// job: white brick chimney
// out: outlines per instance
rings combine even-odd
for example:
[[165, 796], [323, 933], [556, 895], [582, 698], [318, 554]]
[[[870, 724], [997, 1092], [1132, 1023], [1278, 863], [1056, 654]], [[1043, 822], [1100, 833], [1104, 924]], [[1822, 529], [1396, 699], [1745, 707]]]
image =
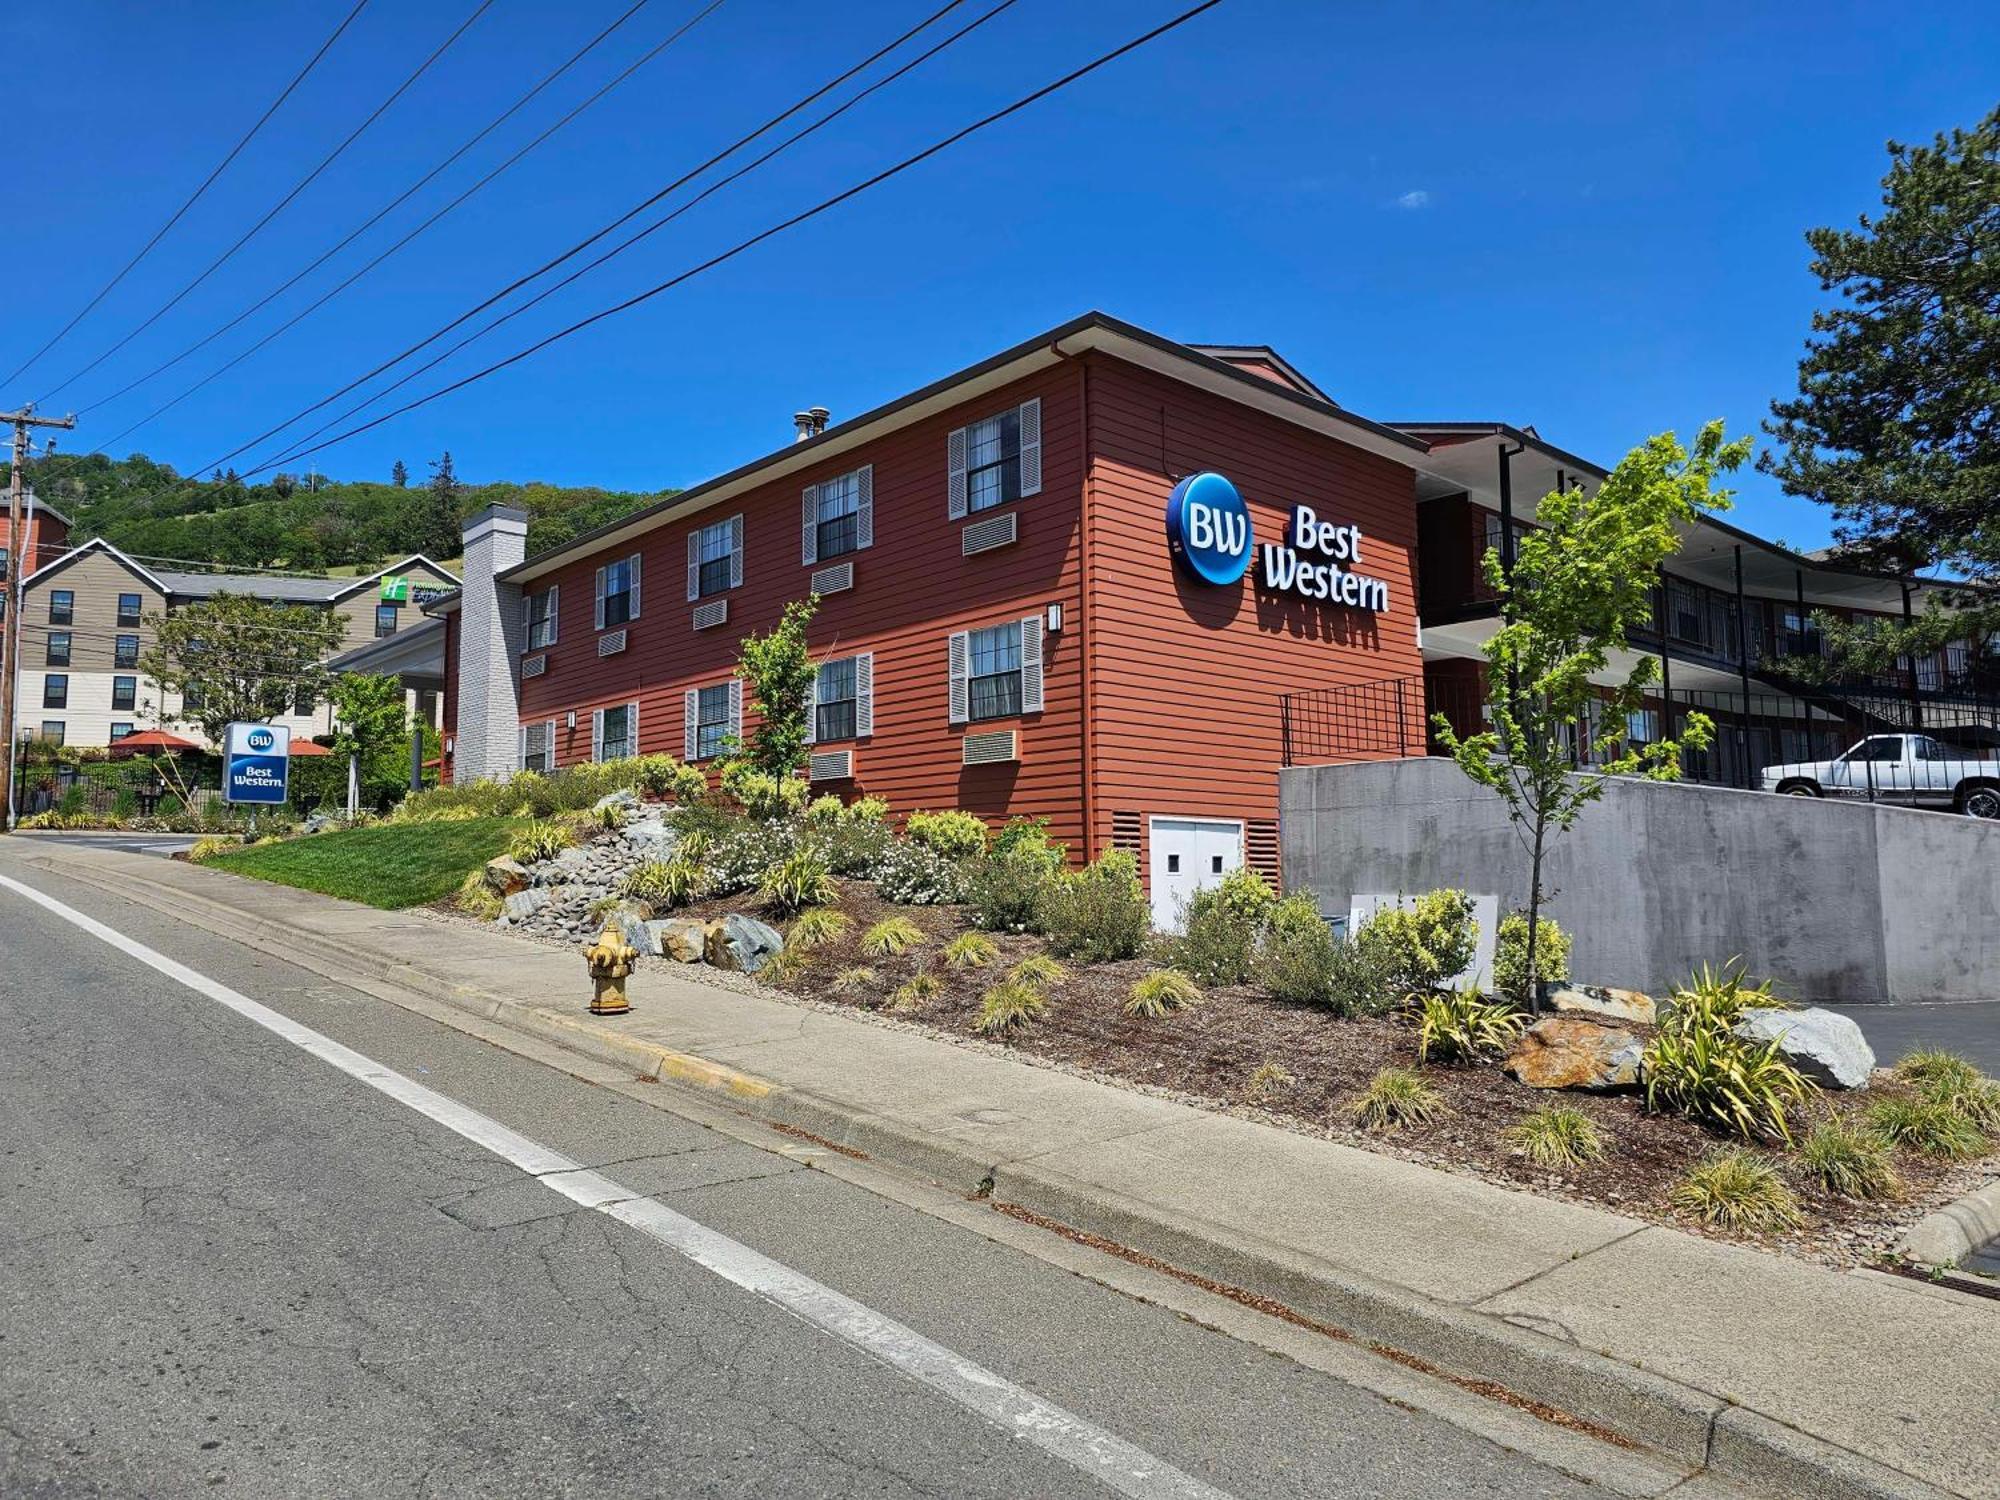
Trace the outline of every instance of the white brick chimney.
[[465, 522], [457, 690], [457, 720], [453, 764], [454, 781], [507, 780], [518, 767], [518, 655], [524, 645], [520, 587], [497, 580], [497, 574], [523, 561], [526, 552], [527, 516], [525, 510], [494, 504]]

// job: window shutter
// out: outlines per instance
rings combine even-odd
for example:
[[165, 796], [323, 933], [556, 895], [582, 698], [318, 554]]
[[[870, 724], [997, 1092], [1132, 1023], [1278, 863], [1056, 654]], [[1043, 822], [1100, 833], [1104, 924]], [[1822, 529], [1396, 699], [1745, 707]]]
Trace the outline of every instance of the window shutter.
[[1043, 711], [1044, 705], [1043, 636], [1043, 620], [1038, 614], [1021, 619], [1021, 697], [1023, 714]]
[[556, 644], [559, 632], [559, 585], [551, 584], [548, 591], [549, 597], [549, 634], [548, 641], [550, 645]]
[[603, 709], [592, 710], [591, 746], [591, 759], [594, 763], [603, 759]]
[[639, 714], [639, 704], [636, 700], [627, 703], [627, 732], [626, 755], [636, 757], [639, 753], [640, 737]]
[[628, 560], [629, 566], [629, 619], [635, 620], [639, 618], [641, 611], [641, 554], [632, 554]]
[[521, 638], [524, 649], [531, 643], [531, 628], [533, 596], [529, 594], [523, 594], [521, 602]]
[[546, 757], [546, 765], [551, 772], [557, 768], [556, 735], [557, 724], [555, 719], [551, 718], [544, 722]]
[[969, 637], [968, 632], [957, 632], [950, 635], [948, 652], [949, 688], [949, 723], [964, 724], [969, 718], [968, 688]]
[[605, 597], [606, 569], [600, 565], [595, 572], [594, 629], [602, 631], [605, 624]]
[[856, 738], [864, 738], [873, 734], [873, 653], [862, 653], [855, 657], [855, 708]]
[[1039, 493], [1042, 486], [1041, 471], [1041, 414], [1039, 397], [1021, 403], [1018, 412], [1019, 453], [1019, 494], [1024, 497]]
[[744, 574], [744, 517], [740, 513], [729, 521], [731, 549], [731, 587], [742, 585]]
[[729, 682], [729, 698], [730, 732], [736, 741], [740, 744], [743, 732], [743, 679], [732, 676]]
[[700, 527], [690, 532], [687, 538], [687, 600], [692, 601], [698, 600], [700, 594], [699, 579], [699, 545]]
[[809, 746], [816, 743], [817, 721], [817, 707], [819, 700], [819, 679], [817, 674], [808, 689], [805, 709], [804, 742]]
[[871, 547], [873, 540], [873, 502], [872, 463], [861, 467], [858, 475], [857, 550]]
[[802, 563], [810, 565], [817, 563], [817, 502], [819, 485], [807, 485], [802, 492]]
[[698, 730], [699, 690], [689, 689], [684, 692], [684, 750], [683, 761], [692, 763], [698, 759]]
[[948, 442], [948, 517], [953, 520], [963, 519], [967, 513], [967, 432], [964, 427], [951, 432]]

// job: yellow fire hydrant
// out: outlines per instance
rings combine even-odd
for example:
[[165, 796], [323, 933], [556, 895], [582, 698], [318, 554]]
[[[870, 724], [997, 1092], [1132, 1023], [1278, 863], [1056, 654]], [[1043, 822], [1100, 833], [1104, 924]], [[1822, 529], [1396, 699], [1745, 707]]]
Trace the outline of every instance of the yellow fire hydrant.
[[588, 972], [594, 984], [594, 994], [588, 1010], [594, 1015], [614, 1015], [627, 1013], [631, 1008], [623, 984], [632, 971], [638, 952], [623, 939], [615, 925], [606, 925], [594, 945], [585, 950], [584, 956]]

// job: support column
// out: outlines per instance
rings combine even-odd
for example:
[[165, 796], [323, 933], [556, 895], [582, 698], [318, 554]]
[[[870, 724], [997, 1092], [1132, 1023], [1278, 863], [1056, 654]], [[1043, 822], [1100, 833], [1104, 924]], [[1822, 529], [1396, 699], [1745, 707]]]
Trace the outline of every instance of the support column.
[[[1920, 732], [1924, 727], [1915, 651], [1911, 650], [1906, 653], [1906, 679], [1911, 729]], [[1903, 623], [1907, 627], [1912, 626], [1914, 621], [1910, 586], [1905, 582], [1901, 587]]]
[[1751, 697], [1748, 646], [1747, 612], [1744, 588], [1742, 546], [1738, 543], [1734, 548], [1735, 596], [1739, 667], [1743, 707], [1740, 735], [1742, 785], [1746, 790], [1755, 786], [1750, 767], [1751, 729]]

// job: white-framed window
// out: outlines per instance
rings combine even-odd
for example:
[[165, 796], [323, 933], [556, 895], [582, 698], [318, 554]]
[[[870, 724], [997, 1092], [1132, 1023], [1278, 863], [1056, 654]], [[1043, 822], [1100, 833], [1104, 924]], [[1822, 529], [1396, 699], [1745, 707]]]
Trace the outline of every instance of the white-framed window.
[[549, 719], [525, 724], [520, 725], [520, 769], [545, 773], [555, 769], [556, 720]]
[[873, 539], [872, 464], [807, 487], [803, 492], [802, 532], [802, 562], [815, 564], [870, 547]]
[[1646, 708], [1629, 711], [1627, 718], [1627, 738], [1636, 746], [1652, 744], [1659, 739], [1659, 714], [1657, 710]]
[[688, 538], [687, 587], [690, 602], [741, 585], [743, 578], [744, 517], [740, 514], [691, 531]]
[[640, 617], [641, 558], [637, 553], [597, 568], [596, 576], [595, 629], [602, 630], [616, 628]]
[[809, 742], [814, 743], [864, 738], [873, 734], [873, 656], [872, 652], [821, 663], [816, 674], [807, 731]]
[[525, 651], [543, 650], [556, 644], [559, 596], [559, 585], [551, 584], [546, 588], [524, 596], [523, 603]]
[[1044, 705], [1043, 619], [1039, 614], [950, 635], [948, 650], [949, 706], [951, 723], [975, 722], [1041, 712]]
[[592, 760], [607, 761], [632, 757], [638, 754], [639, 708], [636, 701], [595, 710], [593, 714], [592, 735]]
[[1004, 505], [1039, 492], [1041, 485], [1041, 418], [1039, 397], [951, 432], [948, 442], [948, 513], [954, 519]]
[[132, 634], [122, 634], [115, 637], [114, 656], [114, 666], [121, 668], [136, 668], [139, 658], [139, 636]]
[[741, 738], [742, 700], [742, 680], [733, 677], [724, 682], [686, 690], [684, 697], [684, 760], [690, 762], [709, 759], [721, 754]]
[[110, 726], [109, 734], [110, 742], [115, 744], [124, 738], [130, 736], [134, 731], [134, 723], [126, 721], [113, 721]]

